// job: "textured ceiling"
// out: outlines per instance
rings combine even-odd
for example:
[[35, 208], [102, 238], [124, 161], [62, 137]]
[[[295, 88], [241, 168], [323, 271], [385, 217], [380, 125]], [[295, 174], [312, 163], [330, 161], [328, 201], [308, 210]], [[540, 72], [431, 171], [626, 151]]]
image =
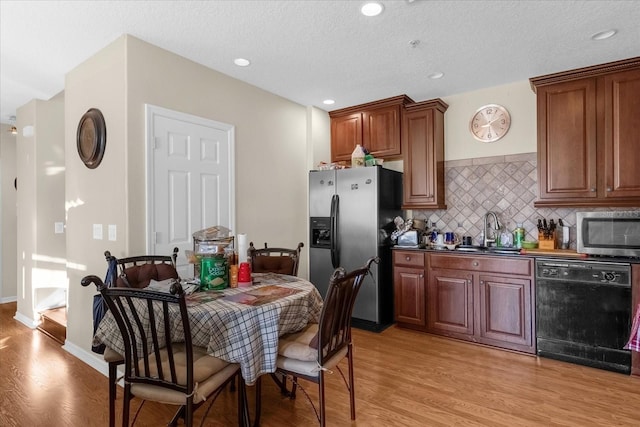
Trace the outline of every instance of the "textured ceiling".
[[[17, 108], [34, 98], [47, 99], [63, 90], [65, 74], [123, 34], [127, 33], [226, 74], [301, 104], [331, 110], [405, 93], [416, 101], [445, 96], [526, 79], [531, 77], [640, 55], [640, 1], [382, 1], [386, 10], [379, 17], [367, 18], [358, 13], [363, 1], [36, 1], [0, 1], [0, 95], [0, 120], [5, 123]], [[611, 28], [619, 30], [614, 38], [597, 42], [590, 40], [591, 34]], [[231, 62], [237, 56], [252, 60], [251, 67], [239, 68]], [[433, 80], [426, 76], [435, 72], [444, 72], [444, 78]], [[321, 103], [327, 97], [337, 102], [329, 107]], [[410, 40], [420, 40], [414, 48]]]

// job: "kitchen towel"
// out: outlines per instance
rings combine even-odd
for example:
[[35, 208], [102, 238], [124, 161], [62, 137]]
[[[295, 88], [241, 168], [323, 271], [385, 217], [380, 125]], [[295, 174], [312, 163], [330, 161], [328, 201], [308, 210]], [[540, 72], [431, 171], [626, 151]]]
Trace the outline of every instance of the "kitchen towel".
[[631, 330], [630, 338], [627, 344], [624, 349], [634, 350], [632, 351], [640, 352], [640, 304], [638, 304], [635, 313]]
[[238, 247], [238, 263], [247, 262], [247, 256], [248, 248], [247, 235], [245, 234], [239, 234], [237, 235]]

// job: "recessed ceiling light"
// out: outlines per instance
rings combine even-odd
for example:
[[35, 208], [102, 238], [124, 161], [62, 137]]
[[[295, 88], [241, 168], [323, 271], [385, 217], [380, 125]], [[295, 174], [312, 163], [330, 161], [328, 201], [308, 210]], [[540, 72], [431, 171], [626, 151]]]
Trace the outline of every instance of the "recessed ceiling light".
[[428, 75], [428, 78], [433, 79], [439, 79], [443, 77], [444, 75], [444, 73], [440, 72], [435, 72]]
[[251, 62], [249, 60], [242, 58], [236, 58], [235, 60], [234, 58], [234, 62], [237, 66], [244, 67], [249, 66]]
[[593, 34], [591, 37], [592, 40], [604, 40], [613, 37], [617, 32], [617, 30], [613, 29], [609, 30], [603, 31]]
[[323, 104], [328, 105], [332, 105], [336, 102], [332, 99], [327, 99], [323, 101]]
[[361, 13], [366, 16], [371, 17], [379, 15], [383, 10], [384, 9], [382, 4], [381, 3], [373, 2], [368, 2], [370, 3], [365, 3], [361, 8]]

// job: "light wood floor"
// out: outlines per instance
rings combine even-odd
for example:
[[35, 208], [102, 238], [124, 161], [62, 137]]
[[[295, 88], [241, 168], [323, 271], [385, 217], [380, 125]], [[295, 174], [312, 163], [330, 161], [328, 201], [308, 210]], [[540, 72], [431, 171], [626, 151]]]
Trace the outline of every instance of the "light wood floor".
[[[348, 396], [337, 373], [330, 376], [327, 394], [329, 426], [640, 426], [640, 378], [539, 358], [501, 351], [391, 327], [379, 335], [354, 329], [357, 421], [352, 424], [349, 418]], [[107, 426], [107, 378], [62, 349], [57, 342], [38, 331], [29, 329], [13, 319], [16, 303], [0, 304], [0, 426]], [[281, 397], [270, 379], [264, 378], [262, 426], [311, 426], [315, 424], [312, 410], [301, 393], [295, 402]], [[207, 426], [235, 426], [236, 395], [227, 390], [215, 404], [205, 422]], [[142, 408], [136, 426], [163, 426], [173, 414], [173, 408], [149, 403]], [[119, 389], [117, 409], [120, 416], [121, 393]], [[310, 383], [308, 389], [314, 397], [318, 395]], [[196, 419], [197, 423], [204, 412], [201, 408]]]

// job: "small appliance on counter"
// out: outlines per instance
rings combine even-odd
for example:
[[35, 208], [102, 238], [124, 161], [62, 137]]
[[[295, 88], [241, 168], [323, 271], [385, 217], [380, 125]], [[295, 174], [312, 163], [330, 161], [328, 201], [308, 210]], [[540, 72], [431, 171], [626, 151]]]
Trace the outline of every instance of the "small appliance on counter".
[[404, 220], [400, 217], [397, 217], [393, 220], [396, 226], [396, 230], [391, 235], [391, 240], [396, 242], [396, 246], [407, 248], [420, 248], [425, 246], [422, 243], [424, 232], [424, 222], [417, 221], [411, 218]]
[[398, 236], [397, 241], [397, 246], [406, 247], [415, 247], [415, 248], [419, 247], [422, 239], [419, 231], [414, 229], [413, 230], [409, 230]]
[[623, 211], [601, 212], [576, 212], [577, 252], [585, 254], [594, 255], [640, 257], [640, 211]]

